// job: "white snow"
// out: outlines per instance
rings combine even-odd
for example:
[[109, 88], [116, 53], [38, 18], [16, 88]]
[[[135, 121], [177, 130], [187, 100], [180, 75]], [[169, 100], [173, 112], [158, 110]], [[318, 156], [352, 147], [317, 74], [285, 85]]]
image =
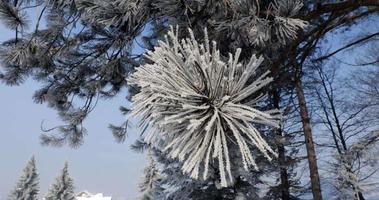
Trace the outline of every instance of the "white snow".
[[87, 191], [85, 191], [80, 193], [76, 196], [76, 199], [79, 200], [112, 200], [112, 197], [108, 197], [103, 195], [102, 193], [92, 194]]

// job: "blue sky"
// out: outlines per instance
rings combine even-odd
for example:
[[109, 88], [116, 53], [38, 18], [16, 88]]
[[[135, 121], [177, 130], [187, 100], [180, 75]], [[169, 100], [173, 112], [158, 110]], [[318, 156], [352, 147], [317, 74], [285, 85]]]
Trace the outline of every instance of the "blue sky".
[[[0, 83], [0, 146], [0, 200], [5, 200], [9, 193], [13, 188], [27, 162], [31, 156], [35, 155], [40, 178], [41, 196], [45, 194], [62, 167], [65, 161], [69, 162], [70, 173], [74, 180], [77, 192], [85, 189], [91, 192], [101, 192], [119, 199], [135, 199], [138, 195], [138, 183], [142, 174], [145, 163], [145, 155], [133, 152], [129, 147], [138, 134], [137, 130], [129, 131], [129, 137], [124, 144], [117, 144], [108, 128], [109, 123], [120, 124], [124, 119], [118, 109], [120, 105], [127, 104], [125, 99], [126, 91], [114, 99], [100, 102], [85, 123], [88, 133], [84, 144], [78, 149], [72, 149], [68, 147], [56, 148], [39, 145], [39, 137], [41, 133], [40, 125], [43, 120], [46, 127], [51, 127], [62, 124], [55, 111], [49, 108], [44, 104], [35, 104], [32, 99], [33, 92], [40, 87], [37, 82], [29, 80], [20, 86], [10, 87]], [[0, 22], [0, 42], [13, 36], [13, 32], [8, 31]]]

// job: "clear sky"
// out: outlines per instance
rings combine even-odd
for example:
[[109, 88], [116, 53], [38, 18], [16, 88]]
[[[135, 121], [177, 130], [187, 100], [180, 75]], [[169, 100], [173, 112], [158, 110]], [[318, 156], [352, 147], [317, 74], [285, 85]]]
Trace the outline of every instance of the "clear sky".
[[[119, 124], [125, 119], [118, 110], [119, 106], [127, 103], [125, 99], [126, 91], [114, 99], [100, 102], [85, 123], [88, 133], [84, 144], [78, 149], [72, 149], [68, 147], [57, 148], [42, 146], [38, 143], [41, 132], [40, 125], [43, 120], [46, 127], [52, 127], [62, 124], [55, 112], [44, 104], [35, 104], [32, 99], [32, 95], [38, 87], [38, 83], [29, 80], [20, 86], [10, 87], [0, 83], [0, 200], [5, 200], [9, 193], [14, 187], [28, 160], [35, 154], [40, 180], [41, 196], [45, 195], [48, 189], [63, 166], [65, 161], [69, 161], [69, 169], [76, 187], [76, 192], [84, 190], [95, 193], [101, 192], [107, 195], [111, 195], [116, 199], [136, 199], [138, 192], [137, 186], [143, 171], [145, 163], [145, 155], [130, 151], [130, 145], [135, 139], [138, 134], [137, 130], [129, 131], [129, 137], [124, 145], [116, 143], [108, 127], [109, 123]], [[0, 22], [0, 42], [13, 36], [13, 32], [9, 32]]]

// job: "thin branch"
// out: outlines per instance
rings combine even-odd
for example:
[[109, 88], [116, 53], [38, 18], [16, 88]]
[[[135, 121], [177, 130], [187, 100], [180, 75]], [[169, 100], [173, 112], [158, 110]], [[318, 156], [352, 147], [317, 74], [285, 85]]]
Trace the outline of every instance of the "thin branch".
[[375, 32], [377, 33], [372, 34], [355, 41], [344, 46], [338, 49], [333, 52], [321, 57], [311, 61], [314, 62], [318, 62], [326, 59], [338, 53], [339, 52], [351, 47], [355, 45], [360, 44], [360, 43], [370, 39], [374, 37], [379, 35], [379, 32]]

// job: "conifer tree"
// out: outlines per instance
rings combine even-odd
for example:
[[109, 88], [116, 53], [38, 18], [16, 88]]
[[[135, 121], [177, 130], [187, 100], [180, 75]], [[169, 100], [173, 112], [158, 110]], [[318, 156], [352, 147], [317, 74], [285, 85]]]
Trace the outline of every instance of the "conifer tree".
[[27, 164], [23, 171], [23, 174], [17, 183], [16, 186], [9, 196], [7, 200], [36, 200], [38, 199], [39, 189], [39, 181], [34, 155]]
[[75, 198], [73, 179], [69, 176], [68, 167], [68, 163], [66, 162], [58, 177], [57, 177], [55, 182], [51, 187], [45, 199], [48, 200], [74, 200]]
[[151, 154], [151, 152], [149, 152], [148, 157], [148, 164], [144, 170], [144, 176], [140, 184], [139, 185], [140, 190], [142, 194], [141, 200], [152, 200], [156, 199], [157, 193], [158, 182], [160, 178], [159, 173], [156, 162], [153, 158]]

